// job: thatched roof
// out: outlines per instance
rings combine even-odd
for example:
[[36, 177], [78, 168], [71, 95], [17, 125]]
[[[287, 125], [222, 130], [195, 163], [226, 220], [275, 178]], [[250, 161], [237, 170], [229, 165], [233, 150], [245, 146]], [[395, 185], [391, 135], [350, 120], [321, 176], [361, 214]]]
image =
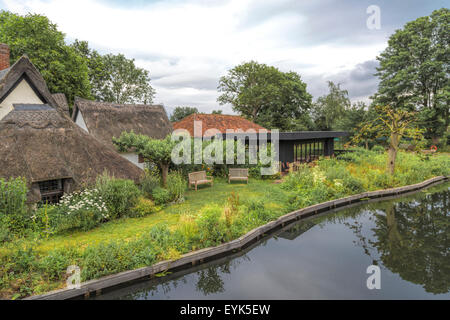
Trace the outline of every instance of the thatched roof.
[[67, 115], [71, 115], [69, 113], [69, 107], [67, 99], [64, 93], [57, 93], [52, 95], [59, 108], [64, 111]]
[[58, 109], [59, 107], [54, 98], [50, 93], [48, 89], [45, 81], [37, 69], [26, 56], [23, 56], [9, 68], [0, 71], [0, 103], [4, 100], [15, 87], [19, 83], [23, 80], [26, 80], [39, 98], [45, 103]]
[[[13, 110], [0, 120], [0, 178], [25, 177], [30, 185], [35, 182], [66, 178], [72, 178], [76, 187], [86, 183], [93, 183], [98, 175], [106, 170], [111, 174], [119, 178], [127, 178], [138, 180], [142, 170], [121, 156], [114, 150], [101, 143], [75, 124], [49, 91], [43, 78], [27, 57], [22, 57], [12, 66], [0, 72], [0, 102], [7, 97], [22, 80], [26, 81], [45, 104], [23, 104], [17, 103], [13, 105]], [[31, 199], [36, 202], [41, 199]]]
[[81, 113], [90, 134], [97, 139], [113, 148], [112, 137], [119, 137], [124, 130], [128, 132], [132, 130], [136, 133], [146, 135], [158, 139], [162, 139], [172, 132], [172, 126], [162, 105], [142, 105], [118, 104], [94, 101], [76, 98], [74, 104], [74, 109], [72, 114], [72, 118], [75, 122], [79, 113]]
[[15, 108], [0, 121], [0, 177], [4, 178], [21, 176], [26, 178], [29, 183], [41, 181], [65, 178], [72, 178], [76, 185], [94, 182], [97, 176], [105, 170], [117, 177], [138, 180], [142, 170], [122, 157], [118, 153], [102, 144], [80, 128], [67, 117], [63, 116], [61, 111], [47, 105], [15, 105]]

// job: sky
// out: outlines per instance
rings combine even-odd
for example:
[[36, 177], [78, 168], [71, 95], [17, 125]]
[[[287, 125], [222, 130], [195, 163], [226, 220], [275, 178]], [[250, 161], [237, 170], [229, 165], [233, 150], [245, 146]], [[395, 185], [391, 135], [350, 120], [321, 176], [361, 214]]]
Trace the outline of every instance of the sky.
[[[217, 88], [220, 77], [226, 75], [227, 71], [237, 65], [251, 60], [275, 66], [282, 71], [294, 71], [301, 75], [314, 99], [327, 93], [327, 81], [341, 82], [341, 88], [348, 90], [351, 100], [369, 102], [369, 97], [376, 92], [378, 83], [375, 73], [378, 64], [376, 58], [386, 47], [389, 36], [407, 22], [429, 14], [434, 10], [445, 7], [445, 1], [435, 0], [387, 0], [383, 1], [369, 0], [184, 0], [153, 1], [137, 0], [79, 0], [75, 1], [59, 0], [0, 0], [0, 8], [21, 14], [36, 13], [45, 15], [66, 34], [67, 43], [76, 39], [88, 41], [90, 46], [101, 53], [123, 53], [129, 58], [134, 58], [138, 66], [149, 70], [152, 85], [156, 90], [155, 103], [163, 104], [169, 113], [177, 106], [197, 107], [201, 113], [221, 109], [228, 114], [234, 113], [230, 105], [220, 106], [217, 101], [219, 94]], [[380, 14], [379, 28], [368, 28], [367, 20], [373, 16], [373, 11], [367, 9], [372, 5], [378, 6]]]

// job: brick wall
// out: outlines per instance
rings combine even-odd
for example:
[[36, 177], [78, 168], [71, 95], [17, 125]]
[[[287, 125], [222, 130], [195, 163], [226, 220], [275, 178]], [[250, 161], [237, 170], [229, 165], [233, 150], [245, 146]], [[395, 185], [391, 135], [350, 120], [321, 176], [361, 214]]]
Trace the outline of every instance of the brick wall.
[[10, 50], [8, 46], [8, 45], [0, 43], [0, 70], [3, 70], [10, 67]]

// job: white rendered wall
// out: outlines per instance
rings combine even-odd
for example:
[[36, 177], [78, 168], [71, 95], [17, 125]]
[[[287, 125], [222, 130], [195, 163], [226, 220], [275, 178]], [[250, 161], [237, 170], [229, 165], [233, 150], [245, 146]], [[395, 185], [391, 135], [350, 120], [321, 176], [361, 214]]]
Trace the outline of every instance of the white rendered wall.
[[137, 166], [142, 169], [144, 169], [144, 163], [139, 163], [139, 158], [138, 154], [132, 153], [120, 153], [120, 155], [131, 162]]
[[88, 130], [85, 122], [81, 112], [79, 111], [78, 111], [75, 121], [76, 124], [87, 132], [89, 132]]
[[43, 101], [38, 97], [34, 91], [26, 81], [22, 80], [6, 98], [2, 102], [0, 105], [0, 120], [6, 116], [9, 112], [13, 110], [13, 104], [43, 104]]

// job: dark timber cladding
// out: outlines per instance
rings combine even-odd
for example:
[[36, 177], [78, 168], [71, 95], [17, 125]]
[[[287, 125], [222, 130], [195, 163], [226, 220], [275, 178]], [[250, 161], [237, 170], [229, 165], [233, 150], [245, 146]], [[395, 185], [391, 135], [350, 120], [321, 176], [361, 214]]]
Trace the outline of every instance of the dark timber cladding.
[[[279, 161], [283, 163], [300, 162], [308, 162], [318, 158], [320, 156], [334, 156], [334, 139], [340, 137], [347, 136], [348, 132], [336, 131], [302, 131], [300, 132], [279, 132]], [[246, 141], [255, 137], [258, 141], [260, 137], [259, 133], [254, 136], [250, 136], [244, 133], [238, 133], [233, 135], [237, 138], [246, 139]], [[271, 138], [271, 134], [270, 131], [267, 135], [267, 141], [269, 142]], [[224, 134], [222, 138], [226, 139], [226, 134]]]

